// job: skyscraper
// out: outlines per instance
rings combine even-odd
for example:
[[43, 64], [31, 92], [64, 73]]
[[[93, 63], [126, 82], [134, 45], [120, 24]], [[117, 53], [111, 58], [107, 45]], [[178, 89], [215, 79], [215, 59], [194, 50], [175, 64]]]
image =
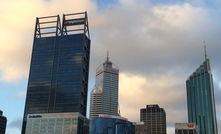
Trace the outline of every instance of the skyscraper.
[[51, 113], [77, 112], [86, 117], [87, 98], [88, 86], [89, 63], [90, 53], [90, 40], [88, 24], [87, 13], [83, 11], [83, 13], [68, 14], [64, 14], [63, 17], [62, 26], [61, 24], [59, 15], [55, 16], [44, 17], [40, 17], [36, 18], [36, 24], [35, 28], [33, 46], [30, 69], [24, 113], [22, 129], [22, 133], [24, 134], [25, 132], [27, 117], [28, 114]]
[[7, 119], [4, 115], [3, 117], [3, 113], [0, 109], [0, 134], [5, 134], [6, 127], [7, 121]]
[[190, 123], [194, 123], [199, 126], [200, 134], [217, 134], [217, 124], [216, 117], [215, 104], [214, 95], [213, 80], [211, 71], [210, 67], [209, 58], [208, 60], [205, 54], [205, 60], [189, 77], [186, 81], [187, 100], [188, 112], [188, 122]]
[[115, 65], [110, 61], [108, 55], [107, 58], [105, 62], [100, 66], [97, 68], [96, 72], [96, 76], [95, 85], [91, 92], [90, 107], [90, 120], [99, 114], [118, 115], [118, 80], [119, 70], [117, 66]]
[[153, 134], [164, 134], [168, 133], [166, 131], [166, 114], [163, 108], [161, 108], [157, 105], [147, 105], [146, 108], [140, 109], [140, 121], [144, 122], [150, 130], [150, 133]]

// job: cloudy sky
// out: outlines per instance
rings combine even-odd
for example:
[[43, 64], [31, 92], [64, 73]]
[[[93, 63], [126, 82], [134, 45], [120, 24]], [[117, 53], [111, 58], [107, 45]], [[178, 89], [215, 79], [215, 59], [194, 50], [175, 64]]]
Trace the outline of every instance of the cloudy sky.
[[104, 0], [6, 0], [8, 1], [0, 0], [0, 95], [0, 109], [3, 110], [3, 115], [7, 117], [7, 134], [20, 134], [27, 86], [27, 79], [29, 71], [34, 31], [35, 21], [36, 17], [46, 16], [87, 11], [89, 19], [89, 26], [91, 38], [91, 56], [90, 67], [89, 94], [95, 83], [95, 71], [98, 66], [105, 61], [107, 51], [109, 51], [110, 60], [120, 68], [119, 93], [119, 99], [121, 115], [128, 118], [131, 121], [139, 121], [139, 112], [141, 108], [145, 108], [149, 104], [156, 104], [165, 109], [167, 116], [167, 128], [168, 134], [174, 134], [174, 123], [181, 122], [187, 122], [186, 87], [185, 82], [188, 77], [204, 60], [204, 40], [207, 48], [207, 55], [210, 60], [214, 82], [217, 118], [220, 133], [221, 131], [221, 72], [220, 68], [221, 64], [220, 60], [221, 54], [221, 20], [220, 16], [221, 12], [220, 8], [221, 4], [221, 0], [167, 0], [166, 2], [163, 0], [108, 0], [108, 2]]

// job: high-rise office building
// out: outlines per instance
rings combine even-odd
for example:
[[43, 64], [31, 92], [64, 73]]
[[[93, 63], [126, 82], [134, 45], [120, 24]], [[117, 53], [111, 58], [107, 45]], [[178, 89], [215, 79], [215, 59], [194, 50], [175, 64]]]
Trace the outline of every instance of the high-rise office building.
[[90, 119], [94, 118], [95, 117], [99, 114], [118, 115], [118, 82], [119, 70], [117, 66], [115, 65], [110, 61], [108, 55], [107, 58], [105, 62], [100, 66], [97, 68], [96, 72], [96, 76], [95, 85], [91, 92], [90, 107]]
[[146, 108], [140, 109], [140, 121], [144, 122], [150, 130], [150, 133], [153, 134], [166, 134], [166, 114], [163, 108], [161, 108], [157, 105], [147, 105]]
[[28, 114], [53, 113], [58, 113], [77, 112], [86, 117], [87, 98], [88, 86], [89, 63], [90, 53], [90, 40], [88, 24], [87, 13], [83, 12], [84, 13], [66, 14], [63, 15], [62, 26], [61, 24], [59, 15], [55, 16], [44, 17], [40, 17], [36, 18], [36, 24], [35, 28], [33, 46], [30, 69], [28, 83], [26, 100], [25, 105], [22, 129], [22, 134], [25, 133], [27, 117]]
[[3, 117], [3, 113], [0, 109], [0, 134], [5, 134], [6, 127], [7, 121], [7, 119], [4, 115]]
[[199, 126], [200, 134], [217, 134], [217, 124], [216, 115], [215, 104], [214, 95], [213, 80], [211, 71], [210, 67], [209, 58], [208, 60], [205, 53], [205, 60], [189, 77], [186, 81], [187, 100], [188, 112], [188, 122], [190, 123], [194, 123]]

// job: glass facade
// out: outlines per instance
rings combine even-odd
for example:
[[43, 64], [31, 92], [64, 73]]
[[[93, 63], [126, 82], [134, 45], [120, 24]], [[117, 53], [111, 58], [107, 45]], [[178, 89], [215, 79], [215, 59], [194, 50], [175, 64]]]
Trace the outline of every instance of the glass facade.
[[104, 118], [96, 117], [92, 120], [90, 120], [89, 125], [89, 134], [135, 134], [135, 130], [133, 124], [130, 122], [126, 120], [117, 119], [113, 118]]
[[110, 62], [108, 56], [107, 59], [96, 71], [96, 77], [95, 86], [91, 93], [90, 110], [90, 119], [92, 119], [98, 115], [99, 114], [118, 115], [118, 85], [119, 69], [115, 66], [113, 66], [112, 62]]
[[197, 68], [195, 72], [190, 76], [189, 77], [186, 82], [187, 99], [188, 113], [188, 120], [190, 123], [194, 123], [199, 126], [200, 134], [217, 134], [217, 123], [216, 118], [215, 103], [214, 96], [213, 81], [211, 72], [210, 68], [209, 59], [206, 59], [204, 63]]
[[[51, 113], [78, 112], [84, 116], [86, 116], [87, 99], [88, 85], [89, 63], [90, 49], [90, 41], [89, 37], [85, 33], [85, 29], [83, 33], [68, 33], [69, 26], [75, 25], [79, 25], [79, 23], [75, 24], [75, 20], [80, 20], [78, 19], [72, 19], [72, 24], [67, 25], [68, 20], [63, 17], [63, 28], [61, 31], [59, 24], [59, 16], [56, 16], [57, 20], [51, 23], [55, 22], [58, 26], [56, 27], [56, 31], [60, 31], [60, 35], [58, 32], [56, 35], [43, 37], [43, 32], [37, 36], [37, 32], [40, 30], [36, 28], [31, 60], [27, 92], [24, 114], [22, 133], [24, 133], [25, 129], [27, 116], [28, 114]], [[39, 22], [41, 18], [37, 18], [36, 22], [36, 26], [42, 24], [49, 23], [51, 22]], [[83, 18], [84, 21], [83, 25], [85, 25], [87, 18]], [[86, 15], [86, 12], [81, 14]], [[46, 16], [41, 19], [47, 18]]]

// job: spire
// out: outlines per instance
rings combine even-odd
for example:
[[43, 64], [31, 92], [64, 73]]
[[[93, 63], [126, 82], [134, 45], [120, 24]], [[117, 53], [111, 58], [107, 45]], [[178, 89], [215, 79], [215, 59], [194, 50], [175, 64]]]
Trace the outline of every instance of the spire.
[[107, 67], [112, 67], [112, 63], [113, 62], [109, 61], [109, 51], [107, 51], [107, 56], [106, 61], [102, 64]]
[[109, 61], [109, 51], [107, 51], [107, 61]]
[[205, 40], [204, 42], [204, 46], [205, 56], [205, 61], [207, 58], [206, 49]]

